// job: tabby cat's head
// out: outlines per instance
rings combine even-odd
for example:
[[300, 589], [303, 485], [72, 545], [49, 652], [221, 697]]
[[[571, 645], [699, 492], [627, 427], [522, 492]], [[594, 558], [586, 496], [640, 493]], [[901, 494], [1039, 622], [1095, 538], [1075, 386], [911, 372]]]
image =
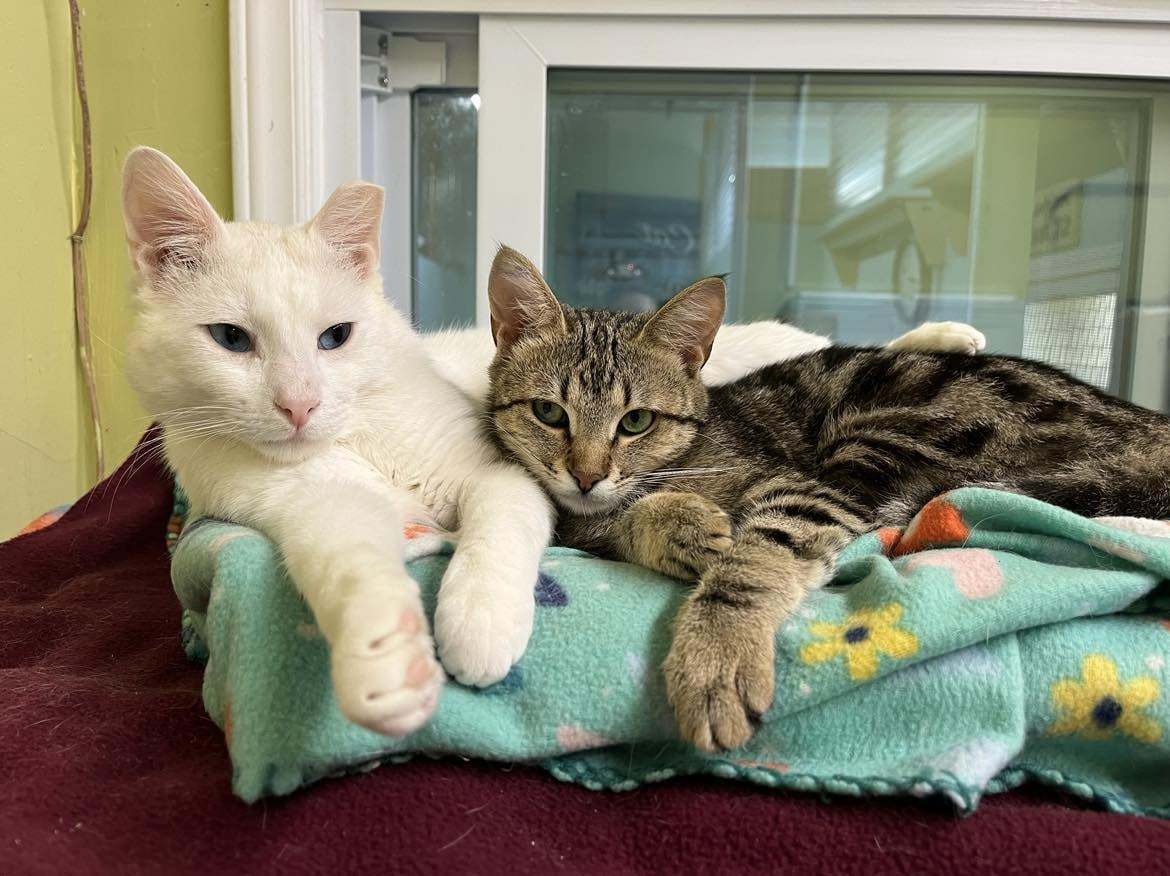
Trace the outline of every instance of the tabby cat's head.
[[494, 426], [500, 439], [566, 509], [579, 514], [601, 513], [620, 504], [625, 496], [648, 484], [690, 445], [707, 410], [707, 394], [698, 374], [709, 354], [724, 312], [725, 286], [719, 278], [706, 278], [683, 290], [651, 315], [571, 308], [559, 303], [535, 266], [520, 253], [503, 246], [493, 262], [489, 283], [492, 328], [498, 351], [491, 368], [491, 402]]

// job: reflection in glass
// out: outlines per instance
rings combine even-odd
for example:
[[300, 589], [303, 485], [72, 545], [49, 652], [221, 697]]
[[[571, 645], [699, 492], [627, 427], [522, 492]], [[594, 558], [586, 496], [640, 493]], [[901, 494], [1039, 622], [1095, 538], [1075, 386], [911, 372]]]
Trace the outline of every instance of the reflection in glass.
[[1146, 332], [1145, 355], [1135, 345], [1140, 320], [1163, 320], [1169, 290], [1139, 288], [1146, 197], [1167, 199], [1165, 186], [1149, 187], [1150, 108], [1169, 94], [1156, 84], [1065, 79], [916, 76], [748, 74], [554, 70], [549, 76], [549, 140], [546, 268], [556, 291], [577, 305], [647, 309], [700, 275], [729, 273], [729, 321], [776, 317], [847, 343], [881, 343], [926, 320], [963, 320], [986, 332], [991, 349], [1049, 361], [1105, 389], [1128, 395], [1149, 374], [1166, 372], [1165, 331]]

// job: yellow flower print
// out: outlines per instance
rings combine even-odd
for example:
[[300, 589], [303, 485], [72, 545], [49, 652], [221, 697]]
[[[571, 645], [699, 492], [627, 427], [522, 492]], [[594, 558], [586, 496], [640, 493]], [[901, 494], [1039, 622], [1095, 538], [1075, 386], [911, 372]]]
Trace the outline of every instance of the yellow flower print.
[[917, 653], [920, 644], [913, 633], [896, 627], [902, 615], [902, 606], [897, 603], [889, 603], [881, 607], [861, 609], [852, 613], [839, 624], [816, 622], [809, 624], [809, 632], [823, 640], [805, 645], [800, 652], [801, 659], [807, 664], [816, 664], [833, 659], [843, 654], [852, 680], [860, 681], [872, 678], [877, 672], [880, 654], [899, 660], [908, 658]]
[[1119, 679], [1116, 663], [1105, 655], [1094, 653], [1083, 657], [1081, 679], [1064, 678], [1056, 681], [1050, 691], [1052, 702], [1060, 713], [1047, 732], [1052, 735], [1075, 734], [1090, 740], [1104, 740], [1119, 732], [1151, 745], [1162, 737], [1162, 728], [1156, 721], [1141, 711], [1159, 698], [1160, 688], [1158, 681], [1151, 676], [1137, 676], [1123, 682]]

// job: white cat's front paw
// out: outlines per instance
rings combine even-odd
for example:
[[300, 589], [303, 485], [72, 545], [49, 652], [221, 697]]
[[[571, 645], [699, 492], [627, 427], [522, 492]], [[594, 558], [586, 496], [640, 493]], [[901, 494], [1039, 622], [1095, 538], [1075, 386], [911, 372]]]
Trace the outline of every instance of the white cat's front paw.
[[503, 679], [525, 651], [532, 630], [535, 604], [533, 589], [537, 572], [534, 568], [531, 581], [522, 586], [502, 579], [499, 573], [490, 569], [477, 569], [474, 562], [460, 563], [457, 551], [441, 585], [435, 616], [435, 637], [439, 656], [446, 671], [462, 684], [483, 687]]
[[899, 337], [888, 345], [892, 349], [924, 351], [955, 352], [973, 354], [985, 349], [987, 341], [984, 335], [974, 327], [961, 322], [944, 321], [925, 323]]
[[436, 660], [420, 602], [413, 582], [405, 583], [389, 593], [383, 588], [350, 600], [343, 610], [338, 630], [331, 645], [331, 663], [334, 691], [340, 710], [350, 720], [367, 728], [391, 736], [402, 737], [420, 728], [435, 710], [444, 675]]

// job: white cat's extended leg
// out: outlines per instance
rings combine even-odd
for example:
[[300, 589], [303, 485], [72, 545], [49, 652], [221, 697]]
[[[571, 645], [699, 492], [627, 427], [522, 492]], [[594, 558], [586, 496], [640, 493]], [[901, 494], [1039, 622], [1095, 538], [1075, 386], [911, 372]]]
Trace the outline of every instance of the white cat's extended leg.
[[310, 606], [331, 651], [331, 672], [335, 696], [342, 713], [354, 722], [387, 735], [402, 736], [419, 728], [434, 711], [444, 675], [435, 658], [416, 584], [405, 571], [402, 550], [403, 513], [414, 505], [409, 493], [391, 487], [335, 477], [306, 479], [286, 489], [280, 518], [266, 526], [283, 553], [290, 576]]
[[464, 684], [484, 686], [502, 679], [525, 650], [533, 627], [534, 593], [540, 556], [551, 538], [553, 513], [549, 500], [539, 486], [519, 467], [503, 463], [489, 463], [468, 479], [459, 500], [460, 528], [459, 544], [442, 581], [435, 618], [435, 634], [439, 655], [447, 672]]
[[986, 348], [986, 337], [972, 326], [960, 322], [946, 321], [943, 322], [926, 322], [898, 337], [886, 345], [888, 349], [901, 350], [976, 353]]

